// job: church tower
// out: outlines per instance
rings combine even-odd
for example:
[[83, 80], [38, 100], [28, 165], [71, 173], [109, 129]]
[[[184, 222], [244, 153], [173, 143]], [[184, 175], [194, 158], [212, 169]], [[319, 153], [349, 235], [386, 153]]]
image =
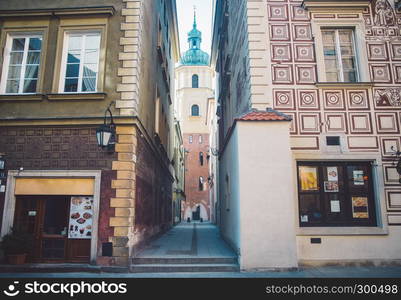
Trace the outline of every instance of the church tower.
[[186, 153], [186, 161], [185, 184], [186, 200], [182, 206], [182, 214], [183, 220], [201, 220], [206, 221], [211, 220], [211, 206], [209, 198], [209, 160], [210, 156], [209, 149], [209, 132], [206, 120], [209, 100], [214, 98], [213, 84], [214, 80], [214, 71], [209, 66], [209, 55], [205, 52], [201, 50], [202, 34], [197, 28], [196, 15], [196, 11], [194, 14], [194, 21], [192, 30], [188, 34], [188, 50], [182, 54], [180, 64], [176, 69], [176, 94], [177, 103], [175, 108], [181, 125]]

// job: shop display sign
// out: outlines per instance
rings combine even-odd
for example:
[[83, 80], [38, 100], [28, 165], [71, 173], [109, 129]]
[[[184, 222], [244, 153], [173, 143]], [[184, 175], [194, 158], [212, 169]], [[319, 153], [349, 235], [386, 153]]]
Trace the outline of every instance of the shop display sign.
[[354, 185], [364, 185], [364, 177], [363, 170], [354, 170], [353, 173], [353, 179]]
[[324, 184], [324, 188], [325, 192], [339, 192], [339, 190], [338, 181], [325, 181]]
[[338, 200], [331, 200], [330, 203], [331, 212], [334, 213], [339, 213], [341, 211], [340, 208], [340, 201]]
[[71, 199], [69, 222], [68, 238], [73, 239], [90, 239], [92, 235], [92, 229], [93, 207], [93, 197], [80, 197], [73, 196]]
[[364, 219], [370, 218], [369, 217], [368, 210], [368, 198], [366, 197], [352, 197], [352, 208], [353, 218]]
[[301, 189], [304, 191], [309, 191], [318, 190], [317, 172], [317, 168], [315, 167], [305, 167], [303, 166], [299, 168], [301, 185]]
[[338, 183], [338, 172], [337, 167], [327, 167], [327, 175], [328, 181], [337, 181]]

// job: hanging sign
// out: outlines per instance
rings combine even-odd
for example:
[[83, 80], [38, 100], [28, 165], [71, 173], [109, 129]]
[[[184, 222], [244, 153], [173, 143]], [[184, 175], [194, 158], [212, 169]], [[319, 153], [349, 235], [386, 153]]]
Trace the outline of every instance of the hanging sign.
[[93, 197], [79, 197], [73, 196], [71, 198], [70, 213], [69, 217], [68, 238], [73, 239], [90, 239], [92, 235], [92, 229], [93, 207]]

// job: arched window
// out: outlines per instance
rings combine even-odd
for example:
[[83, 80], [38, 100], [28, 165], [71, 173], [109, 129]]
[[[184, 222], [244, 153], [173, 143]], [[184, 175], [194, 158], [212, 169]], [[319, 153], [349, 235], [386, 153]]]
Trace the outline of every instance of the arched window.
[[193, 141], [193, 137], [191, 134], [189, 137], [189, 142], [191, 145]]
[[204, 161], [203, 152], [201, 152], [200, 151], [199, 156], [200, 165], [203, 166]]
[[195, 75], [192, 76], [192, 88], [198, 88], [199, 86], [199, 76], [195, 74]]
[[204, 189], [204, 185], [203, 187], [204, 181], [204, 180], [202, 176], [200, 176], [199, 179], [199, 191], [203, 191]]
[[199, 106], [197, 105], [192, 105], [191, 110], [191, 116], [199, 116]]

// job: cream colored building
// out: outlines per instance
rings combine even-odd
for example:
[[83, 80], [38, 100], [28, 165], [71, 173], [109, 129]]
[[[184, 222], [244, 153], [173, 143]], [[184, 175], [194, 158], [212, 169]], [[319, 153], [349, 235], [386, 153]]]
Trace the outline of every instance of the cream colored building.
[[400, 175], [395, 168], [395, 151], [400, 150], [401, 38], [400, 34], [401, 14], [394, 0], [368, 1], [324, 1], [313, 0], [295, 1], [237, 1], [217, 0], [215, 10], [212, 60], [219, 77], [216, 98], [219, 104], [219, 193], [222, 235], [238, 253], [241, 269], [291, 268], [306, 264], [349, 263], [401, 263], [401, 196]]

